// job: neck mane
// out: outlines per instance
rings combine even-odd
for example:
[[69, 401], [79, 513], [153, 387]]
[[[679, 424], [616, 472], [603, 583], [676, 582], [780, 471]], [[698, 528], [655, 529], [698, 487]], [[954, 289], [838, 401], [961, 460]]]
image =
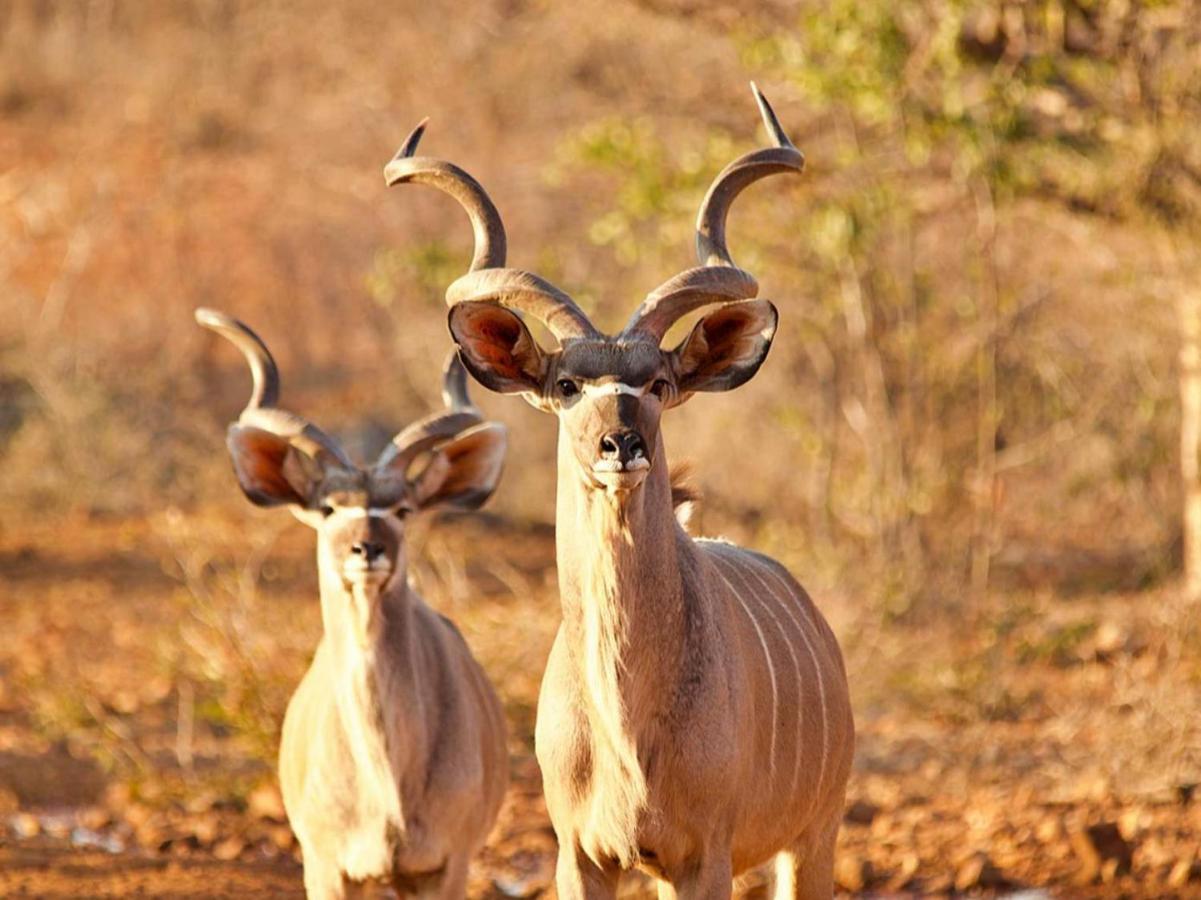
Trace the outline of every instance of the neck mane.
[[414, 596], [408, 586], [404, 567], [399, 568], [377, 597], [358, 589], [347, 590], [335, 567], [326, 564], [319, 549], [320, 588], [325, 647], [334, 702], [361, 787], [356, 795], [375, 805], [403, 832], [403, 804], [423, 789], [428, 761], [425, 754], [428, 705], [423, 699], [421, 672], [421, 646], [415, 631]]
[[[674, 516], [665, 453], [660, 442], [649, 474], [638, 490], [617, 496], [591, 485], [573, 457], [569, 442], [561, 435], [559, 452], [556, 545], [564, 630], [569, 653], [591, 725], [595, 766], [608, 768], [611, 774], [593, 780], [601, 790], [620, 794], [594, 804], [600, 815], [630, 819], [615, 824], [619, 833], [633, 834], [634, 819], [646, 798], [645, 758], [657, 719], [673, 700], [685, 648], [687, 612], [680, 569], [681, 533]], [[616, 846], [606, 850], [622, 859], [637, 848]]]

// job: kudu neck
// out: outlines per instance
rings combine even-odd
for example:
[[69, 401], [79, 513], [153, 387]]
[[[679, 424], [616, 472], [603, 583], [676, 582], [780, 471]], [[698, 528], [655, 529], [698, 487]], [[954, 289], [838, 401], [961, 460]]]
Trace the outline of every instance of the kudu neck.
[[556, 536], [558, 573], [565, 626], [575, 659], [583, 665], [599, 640], [605, 647], [605, 666], [616, 666], [608, 689], [621, 690], [625, 711], [635, 718], [626, 724], [634, 726], [640, 709], [649, 714], [658, 703], [657, 692], [670, 692], [683, 648], [686, 615], [679, 556], [678, 526], [673, 513], [667, 463], [661, 436], [651, 469], [640, 488], [622, 497], [613, 495], [590, 484], [564, 436], [560, 438]]
[[622, 495], [596, 487], [576, 459], [564, 435], [559, 444], [556, 538], [560, 580], [569, 582], [562, 587], [575, 587], [576, 573], [582, 573], [599, 565], [614, 565], [623, 582], [631, 586], [640, 583], [669, 587], [671, 582], [678, 582], [677, 525], [672, 507], [670, 483], [665, 451], [660, 437], [651, 469], [640, 488]]
[[[402, 798], [423, 790], [425, 759], [421, 758], [427, 724], [420, 655], [423, 651], [416, 630], [415, 598], [408, 587], [402, 555], [399, 568], [377, 596], [346, 586], [340, 574], [319, 545], [318, 560], [325, 650], [331, 670], [326, 672], [356, 766], [364, 782], [378, 786], [380, 796], [390, 804], [398, 803], [396, 785], [400, 785]], [[389, 816], [402, 825], [402, 804], [391, 810]]]

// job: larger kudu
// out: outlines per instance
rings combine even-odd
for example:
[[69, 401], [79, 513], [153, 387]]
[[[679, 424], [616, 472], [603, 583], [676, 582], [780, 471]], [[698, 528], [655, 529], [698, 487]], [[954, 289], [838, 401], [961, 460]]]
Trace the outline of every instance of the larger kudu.
[[[557, 556], [563, 618], [544, 675], [537, 716], [536, 749], [559, 849], [556, 878], [559, 898], [611, 898], [623, 870], [637, 866], [659, 877], [661, 897], [729, 898], [732, 876], [775, 856], [777, 897], [830, 897], [833, 857], [853, 751], [854, 731], [844, 665], [834, 634], [811, 599], [780, 563], [723, 541], [694, 540], [676, 523], [659, 417], [698, 391], [727, 391], [748, 381], [763, 363], [776, 330], [777, 310], [757, 295], [756, 279], [733, 263], [724, 239], [727, 209], [741, 190], [768, 174], [802, 171], [803, 161], [758, 89], [754, 91], [775, 146], [742, 156], [719, 174], [702, 203], [697, 228], [698, 267], [681, 272], [650, 293], [618, 335], [602, 335], [570, 297], [535, 274], [504, 267], [504, 230], [498, 213], [477, 182], [450, 164], [427, 158], [396, 158], [385, 171], [390, 184], [444, 175], [441, 186], [466, 206], [478, 241], [471, 270], [448, 287], [449, 326], [465, 366], [482, 385], [501, 393], [516, 393], [559, 418]], [[660, 347], [669, 327], [683, 315], [716, 304], [673, 350]], [[553, 351], [539, 346], [514, 310], [540, 319], [560, 343]]]

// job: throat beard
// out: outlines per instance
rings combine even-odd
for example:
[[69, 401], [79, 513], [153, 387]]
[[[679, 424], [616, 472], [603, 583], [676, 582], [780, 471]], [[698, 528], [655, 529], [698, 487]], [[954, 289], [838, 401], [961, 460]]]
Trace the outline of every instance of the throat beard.
[[371, 645], [379, 629], [381, 615], [380, 611], [382, 594], [386, 584], [381, 581], [352, 580], [346, 583], [347, 594], [349, 594], [354, 637], [361, 647], [366, 648]]

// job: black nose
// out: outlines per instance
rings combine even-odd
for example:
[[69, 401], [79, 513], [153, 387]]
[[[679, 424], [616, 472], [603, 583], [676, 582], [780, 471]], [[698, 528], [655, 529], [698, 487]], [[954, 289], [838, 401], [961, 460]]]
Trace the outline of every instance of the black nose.
[[602, 437], [600, 444], [601, 459], [615, 460], [625, 464], [636, 458], [645, 457], [646, 453], [645, 444], [642, 437], [638, 432], [631, 430], [616, 432], [611, 432]]
[[363, 541], [354, 543], [351, 548], [352, 553], [362, 556], [369, 563], [375, 559], [383, 555], [385, 548], [383, 544], [378, 542]]

